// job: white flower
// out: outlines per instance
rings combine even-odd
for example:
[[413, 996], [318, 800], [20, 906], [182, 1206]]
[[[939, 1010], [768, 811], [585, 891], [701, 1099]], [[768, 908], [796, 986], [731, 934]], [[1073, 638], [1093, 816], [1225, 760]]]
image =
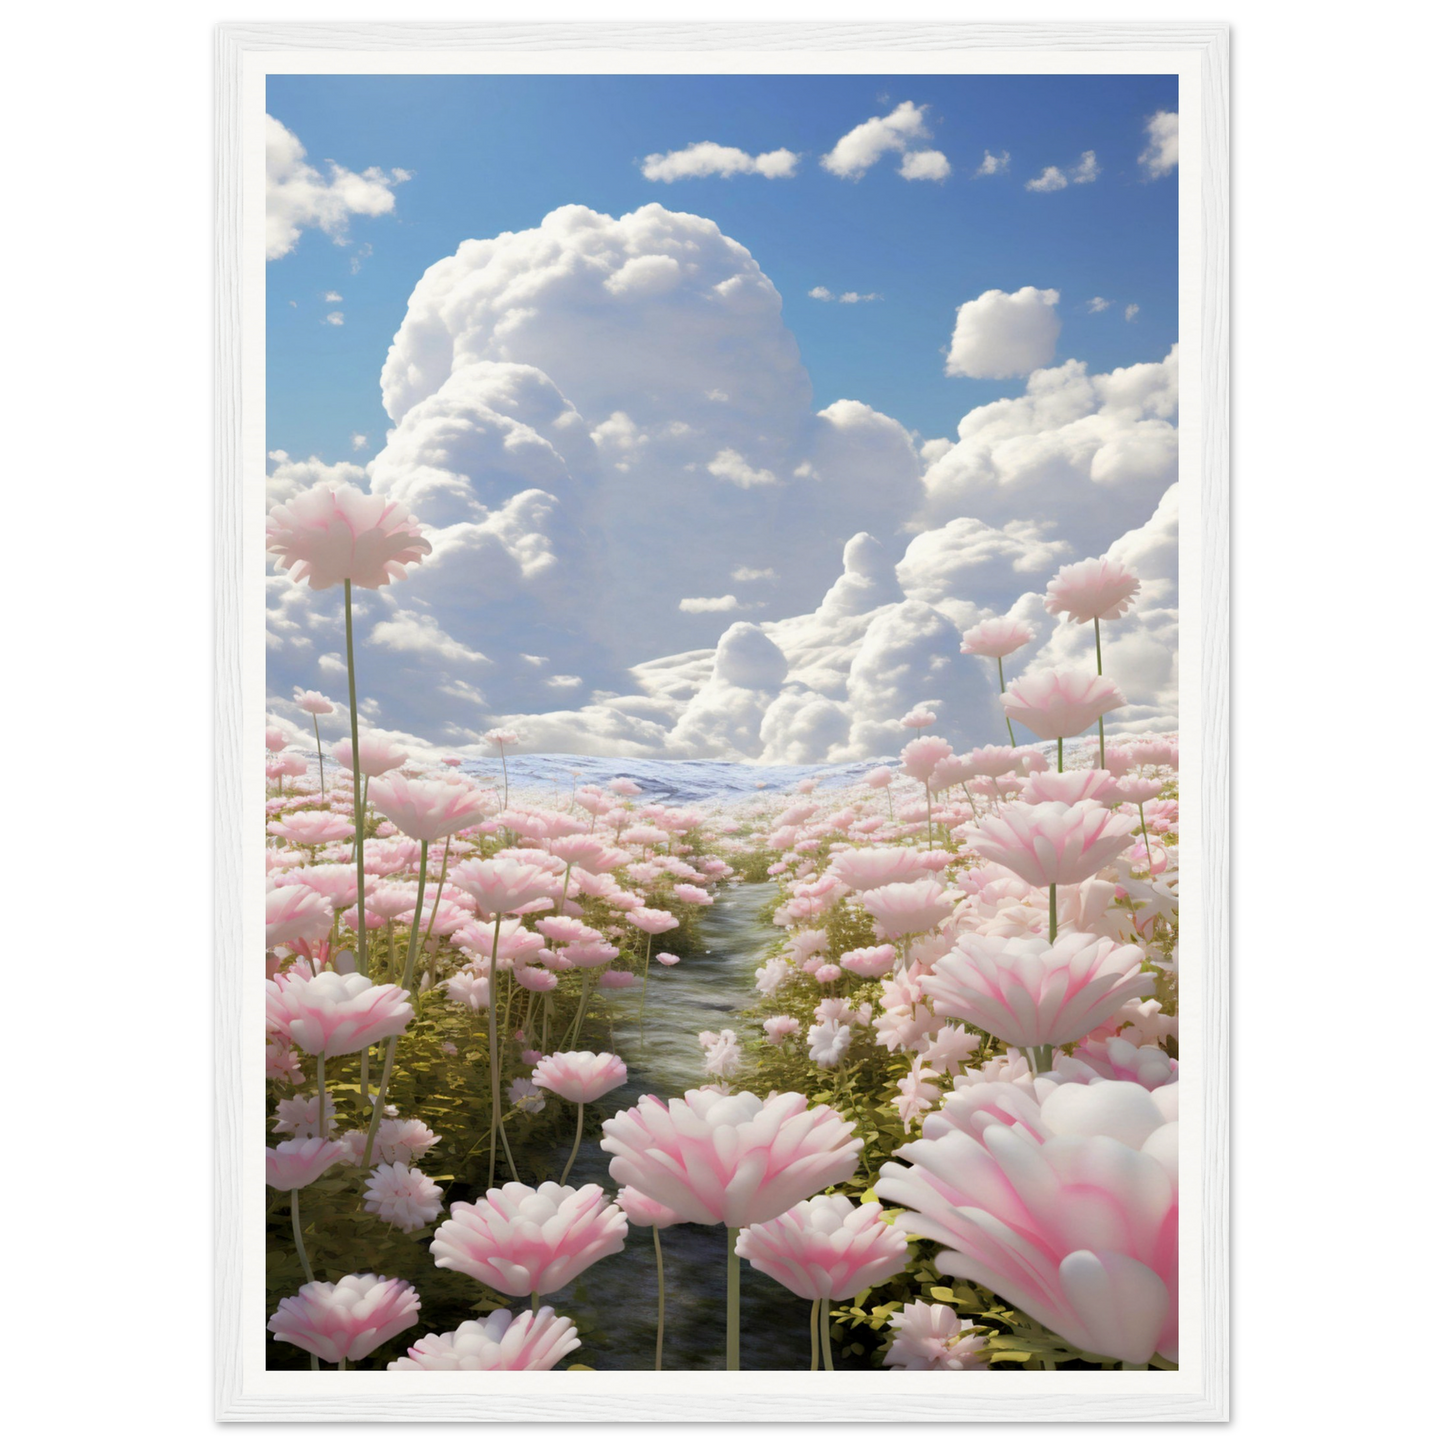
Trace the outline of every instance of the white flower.
[[420, 1171], [399, 1163], [380, 1164], [370, 1175], [364, 1197], [366, 1210], [376, 1214], [385, 1222], [408, 1232], [421, 1228], [436, 1218], [441, 1212], [442, 1189]]
[[781, 958], [773, 958], [755, 971], [756, 987], [758, 992], [765, 997], [771, 996], [783, 985], [788, 975], [788, 964]]
[[974, 1322], [968, 1319], [962, 1320], [947, 1306], [916, 1301], [909, 1304], [890, 1321], [894, 1337], [883, 1363], [891, 1370], [958, 1370], [987, 1368], [987, 1362], [978, 1352], [986, 1347], [987, 1341], [983, 1335], [971, 1335], [960, 1338], [960, 1332], [973, 1327]]
[[530, 1114], [540, 1113], [546, 1106], [546, 1100], [530, 1077], [519, 1077], [513, 1079], [508, 1089], [508, 1097], [511, 1104]]
[[720, 1079], [730, 1078], [742, 1064], [742, 1050], [735, 1032], [729, 1028], [717, 1033], [705, 1031], [698, 1034], [699, 1042], [704, 1051], [704, 1069], [708, 1074]]
[[835, 1020], [828, 1020], [810, 1027], [808, 1034], [809, 1056], [811, 1061], [826, 1069], [836, 1067], [841, 1063], [851, 1044], [852, 1036], [850, 1027]]

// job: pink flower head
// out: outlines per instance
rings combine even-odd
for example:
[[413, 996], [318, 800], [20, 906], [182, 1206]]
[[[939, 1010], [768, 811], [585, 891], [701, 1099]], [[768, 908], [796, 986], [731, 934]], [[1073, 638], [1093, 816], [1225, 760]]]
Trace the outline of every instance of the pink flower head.
[[920, 782], [926, 782], [942, 760], [952, 755], [953, 748], [943, 737], [921, 736], [903, 747], [900, 758], [903, 771]]
[[945, 895], [942, 887], [933, 877], [909, 883], [895, 883], [858, 895], [858, 901], [874, 918], [878, 928], [886, 937], [896, 939], [905, 935], [929, 932], [952, 913], [954, 905]]
[[875, 979], [893, 973], [897, 957], [895, 948], [890, 943], [876, 946], [856, 949], [844, 953], [840, 959], [842, 967], [862, 977]]
[[534, 1084], [577, 1104], [590, 1103], [626, 1082], [627, 1070], [625, 1063], [615, 1054], [604, 1052], [577, 1051], [551, 1053], [535, 1066], [532, 1078]]
[[304, 711], [314, 716], [330, 714], [336, 711], [335, 703], [316, 691], [306, 691], [296, 688], [294, 703]]
[[968, 766], [968, 777], [999, 778], [1015, 770], [1017, 763], [1017, 750], [1011, 747], [987, 745], [975, 749], [964, 755], [962, 761]]
[[892, 782], [892, 770], [886, 766], [880, 766], [872, 769], [864, 776], [863, 782], [871, 788], [878, 789], [887, 788]]
[[1035, 887], [1081, 883], [1109, 864], [1133, 841], [1131, 821], [1091, 800], [1071, 805], [1062, 802], [1006, 804], [996, 816], [984, 816], [976, 826], [967, 826], [964, 831], [969, 847], [987, 859], [1004, 866]]
[[491, 918], [523, 909], [542, 898], [549, 899], [560, 886], [561, 879], [547, 867], [503, 857], [485, 859], [467, 859], [451, 870], [451, 880], [474, 900], [481, 915]]
[[409, 1282], [371, 1274], [348, 1275], [335, 1283], [317, 1281], [303, 1285], [297, 1295], [282, 1300], [267, 1326], [275, 1338], [295, 1345], [331, 1363], [360, 1360], [385, 1341], [414, 1325], [419, 1317], [420, 1299]]
[[267, 832], [296, 844], [314, 846], [350, 837], [354, 830], [350, 820], [327, 812], [310, 811], [289, 814], [267, 825]]
[[380, 1164], [369, 1177], [364, 1195], [366, 1211], [377, 1214], [382, 1221], [405, 1232], [421, 1229], [441, 1213], [442, 1188], [419, 1170], [400, 1162]]
[[843, 1194], [831, 1194], [805, 1200], [777, 1218], [741, 1230], [736, 1246], [736, 1254], [804, 1299], [845, 1299], [890, 1279], [904, 1268], [910, 1255], [906, 1232], [883, 1219], [880, 1203], [855, 1205]]
[[951, 1308], [943, 1304], [914, 1301], [888, 1320], [894, 1336], [883, 1362], [889, 1370], [958, 1370], [987, 1368], [987, 1358], [982, 1352], [988, 1344], [987, 1335], [962, 1333], [973, 1328], [973, 1320], [959, 1318]]
[[596, 982], [598, 988], [613, 990], [618, 990], [634, 986], [638, 981], [637, 976], [630, 971], [622, 970], [607, 970], [600, 975]]
[[[407, 753], [397, 745], [374, 733], [362, 733], [359, 738], [360, 752], [360, 771], [366, 777], [377, 777], [404, 766], [408, 759]], [[354, 761], [351, 743], [349, 738], [334, 743], [332, 752], [338, 763], [348, 770], [352, 770]]]
[[450, 1218], [437, 1229], [430, 1248], [438, 1266], [457, 1270], [506, 1295], [548, 1294], [563, 1287], [597, 1260], [623, 1250], [628, 1226], [625, 1215], [594, 1183], [576, 1189], [547, 1181], [534, 1188], [515, 1182], [490, 1190], [474, 1204], [454, 1203]]
[[341, 1143], [314, 1136], [285, 1140], [275, 1147], [266, 1149], [266, 1180], [269, 1187], [282, 1191], [296, 1190], [310, 1185], [346, 1154], [346, 1147]]
[[655, 957], [655, 961], [664, 966], [670, 967], [676, 965], [679, 961], [679, 956], [665, 952], [659, 952]]
[[430, 843], [483, 822], [490, 810], [489, 799], [465, 782], [432, 781], [409, 778], [399, 773], [388, 773], [369, 784], [368, 797], [371, 806], [409, 837]]
[[514, 1317], [508, 1309], [496, 1309], [484, 1319], [464, 1321], [454, 1332], [427, 1335], [408, 1348], [407, 1357], [388, 1363], [388, 1371], [449, 1371], [482, 1370], [545, 1371], [553, 1369], [567, 1355], [581, 1346], [575, 1325], [569, 1318], [557, 1316], [550, 1306], [544, 1306], [534, 1313], [529, 1310]]
[[966, 1021], [1017, 1047], [1073, 1043], [1110, 1018], [1121, 1003], [1153, 994], [1154, 978], [1142, 972], [1143, 950], [1086, 934], [1064, 934], [1052, 946], [1044, 939], [967, 934], [919, 981], [937, 1012]]
[[655, 935], [673, 930], [679, 926], [679, 921], [668, 911], [643, 907], [638, 907], [627, 912], [626, 917], [628, 923], [645, 933]]
[[1003, 695], [1004, 712], [1012, 721], [1022, 723], [1043, 740], [1070, 737], [1094, 726], [1103, 715], [1125, 705], [1126, 699], [1112, 681], [1088, 672], [1064, 669], [1046, 669], [1017, 678]]
[[1171, 1058], [1163, 1049], [1151, 1044], [1136, 1045], [1118, 1036], [1106, 1039], [1083, 1039], [1072, 1054], [1072, 1063], [1083, 1064], [1102, 1078], [1136, 1083], [1152, 1091], [1164, 1085], [1176, 1082], [1178, 1077], [1178, 1061]]
[[653, 1227], [661, 1229], [682, 1222], [681, 1215], [649, 1198], [638, 1190], [629, 1186], [621, 1189], [616, 1198], [631, 1223], [644, 1228]]
[[1021, 1085], [995, 1086], [1019, 1096], [1010, 1114], [1034, 1114], [1033, 1129], [979, 1117], [975, 1132], [961, 1128], [942, 1110], [928, 1116], [922, 1139], [905, 1143], [895, 1153], [909, 1164], [886, 1162], [875, 1190], [881, 1198], [907, 1206], [898, 1225], [946, 1246], [936, 1259], [940, 1271], [984, 1285], [1083, 1351], [1138, 1364], [1178, 1354], [1177, 1085], [1166, 1085], [1151, 1092], [1133, 1083], [1100, 1081], [1052, 1086], [1039, 1105]]
[[382, 1039], [402, 1032], [411, 1021], [414, 1011], [406, 993], [395, 985], [373, 985], [365, 975], [327, 972], [308, 979], [293, 971], [266, 982], [266, 1024], [268, 1032], [285, 1037], [307, 1053], [332, 1056], [357, 1052]]
[[1114, 800], [1135, 805], [1158, 798], [1163, 790], [1165, 783], [1164, 779], [1133, 776], [1113, 778]]
[[272, 752], [280, 752], [286, 745], [285, 732], [278, 726], [266, 726], [265, 733], [265, 743], [268, 750]]
[[936, 721], [936, 715], [925, 706], [918, 705], [901, 718], [898, 725], [902, 727], [920, 730], [933, 725]]
[[1116, 779], [1107, 770], [1086, 769], [1060, 772], [1039, 771], [1031, 775], [1020, 796], [1023, 803], [1061, 802], [1070, 805], [1089, 800], [1097, 801], [1107, 806], [1118, 801]]
[[784, 1038], [797, 1034], [800, 1027], [798, 1019], [788, 1015], [771, 1016], [764, 1021], [763, 1027], [769, 1041], [775, 1045], [780, 1044]]
[[1054, 616], [1065, 616], [1075, 623], [1099, 620], [1114, 620], [1124, 615], [1137, 596], [1140, 588], [1139, 578], [1108, 556], [1065, 565], [1047, 585], [1044, 607]]
[[613, 1155], [609, 1172], [618, 1183], [632, 1186], [677, 1212], [684, 1221], [740, 1227], [771, 1219], [813, 1193], [846, 1180], [853, 1173], [862, 1144], [852, 1125], [826, 1106], [809, 1108], [807, 1097], [797, 1093], [772, 1094], [766, 1101], [749, 1092], [725, 1095], [697, 1089], [666, 1103], [649, 1094], [635, 1106], [604, 1122], [601, 1149]]
[[998, 659], [1008, 656], [1034, 640], [1034, 631], [1025, 623], [1002, 615], [982, 622], [963, 633], [960, 651], [967, 655], [975, 655]]
[[266, 895], [266, 946], [270, 948], [282, 944], [322, 939], [328, 935], [332, 921], [332, 910], [326, 899], [308, 886], [297, 884], [270, 889]]
[[862, 892], [894, 883], [916, 881], [928, 872], [915, 849], [901, 846], [841, 850], [833, 855], [827, 870], [849, 888]]
[[421, 532], [419, 521], [394, 502], [347, 485], [336, 487], [321, 482], [270, 510], [267, 522], [267, 549], [296, 582], [307, 581], [313, 589], [325, 589], [349, 579], [356, 587], [376, 589], [405, 577], [407, 567], [418, 563], [433, 550]]
[[455, 974], [447, 981], [446, 989], [448, 1000], [459, 1003], [474, 1012], [480, 1012], [490, 1008], [490, 978], [464, 970]]

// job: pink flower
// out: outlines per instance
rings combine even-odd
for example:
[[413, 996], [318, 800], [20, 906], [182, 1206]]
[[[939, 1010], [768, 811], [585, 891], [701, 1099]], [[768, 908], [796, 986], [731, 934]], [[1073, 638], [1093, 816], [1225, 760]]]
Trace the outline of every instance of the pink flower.
[[872, 769], [864, 777], [863, 782], [871, 788], [878, 789], [888, 788], [892, 781], [892, 770], [886, 766], [880, 766]]
[[987, 1336], [982, 1334], [963, 1335], [975, 1325], [971, 1319], [961, 1319], [946, 1305], [915, 1300], [888, 1320], [894, 1336], [883, 1362], [890, 1370], [958, 1370], [987, 1368], [987, 1360], [980, 1352], [987, 1347]]
[[1171, 1058], [1163, 1049], [1150, 1044], [1138, 1046], [1121, 1037], [1105, 1039], [1083, 1039], [1072, 1054], [1072, 1063], [1085, 1065], [1101, 1078], [1137, 1083], [1150, 1091], [1178, 1080], [1178, 1061]]
[[942, 760], [952, 755], [952, 746], [943, 738], [921, 736], [903, 747], [900, 758], [903, 771], [920, 782], [926, 782]]
[[265, 730], [265, 743], [268, 750], [272, 752], [280, 752], [286, 745], [285, 733], [279, 726], [267, 726]]
[[679, 956], [665, 952], [659, 952], [655, 957], [655, 961], [664, 966], [670, 967], [676, 965], [679, 961]]
[[646, 1196], [636, 1189], [629, 1186], [621, 1189], [617, 1196], [617, 1201], [631, 1223], [641, 1227], [666, 1228], [683, 1221], [680, 1215]]
[[[373, 1142], [373, 1158], [385, 1163], [411, 1164], [439, 1141], [440, 1136], [431, 1131], [422, 1120], [382, 1117]], [[358, 1130], [347, 1133], [341, 1141], [346, 1147], [348, 1162], [360, 1165], [365, 1154], [366, 1132]]]
[[[360, 772], [367, 777], [378, 777], [405, 765], [408, 759], [407, 753], [389, 740], [376, 734], [362, 733], [360, 737]], [[342, 767], [352, 771], [354, 761], [350, 738], [336, 742], [332, 748], [333, 755]]]
[[336, 1283], [317, 1281], [303, 1285], [297, 1295], [282, 1300], [267, 1326], [275, 1338], [295, 1345], [331, 1363], [360, 1360], [378, 1346], [418, 1322], [420, 1302], [416, 1291], [408, 1282], [371, 1274], [348, 1275]]
[[1060, 802], [1005, 805], [996, 816], [984, 816], [978, 824], [963, 829], [968, 846], [983, 857], [1004, 866], [1035, 887], [1081, 883], [1115, 860], [1134, 840], [1130, 820], [1097, 803], [1086, 801], [1071, 805]]
[[964, 654], [984, 656], [996, 659], [1005, 657], [1034, 640], [1035, 633], [1028, 625], [1006, 616], [986, 620], [964, 632], [960, 649]]
[[473, 826], [485, 819], [491, 809], [489, 799], [466, 783], [412, 779], [398, 773], [389, 773], [370, 783], [368, 794], [370, 805], [409, 837], [430, 843]]
[[332, 921], [332, 910], [326, 899], [309, 887], [297, 884], [270, 889], [266, 895], [266, 946], [270, 948], [282, 944], [322, 939], [328, 935]]
[[861, 892], [900, 882], [911, 882], [925, 875], [927, 871], [915, 849], [901, 846], [841, 850], [833, 855], [827, 871], [848, 887]]
[[552, 1053], [539, 1062], [533, 1072], [533, 1083], [577, 1104], [590, 1103], [626, 1082], [627, 1066], [617, 1055], [605, 1052], [577, 1051]]
[[899, 720], [898, 726], [920, 730], [933, 725], [936, 721], [936, 715], [925, 706], [919, 704]]
[[596, 981], [597, 987], [610, 990], [627, 988], [635, 985], [638, 981], [636, 975], [629, 971], [619, 970], [608, 970], [601, 974]]
[[1026, 726], [1040, 738], [1053, 739], [1073, 736], [1091, 727], [1106, 713], [1125, 705], [1126, 700], [1114, 683], [1095, 674], [1076, 670], [1047, 669], [1016, 679], [1003, 696], [1004, 711], [1009, 718]]
[[850, 1178], [862, 1145], [851, 1124], [825, 1105], [809, 1109], [806, 1097], [796, 1093], [773, 1094], [765, 1101], [748, 1092], [726, 1095], [697, 1090], [665, 1103], [650, 1094], [603, 1124], [602, 1150], [613, 1155], [609, 1173], [619, 1184], [630, 1185], [677, 1212], [687, 1222], [741, 1227], [773, 1218], [811, 1194]]
[[913, 1120], [930, 1110], [940, 1097], [941, 1089], [930, 1081], [938, 1076], [938, 1071], [926, 1066], [921, 1059], [915, 1057], [908, 1074], [898, 1081], [898, 1091], [893, 1101], [905, 1129], [911, 1129]]
[[679, 922], [671, 913], [661, 910], [643, 907], [631, 909], [626, 915], [627, 922], [646, 934], [655, 935], [673, 930], [679, 926]]
[[451, 870], [451, 880], [473, 898], [480, 914], [490, 918], [523, 909], [545, 897], [551, 907], [550, 895], [560, 887], [560, 878], [547, 867], [510, 858], [497, 857], [482, 860], [466, 859]]
[[968, 1022], [1020, 1048], [1073, 1043], [1110, 1018], [1123, 1002], [1153, 994], [1154, 977], [1141, 971], [1145, 956], [1140, 948], [1115, 944], [1112, 940], [1077, 933], [1061, 935], [1053, 945], [1037, 937], [1020, 938], [966, 934], [919, 981], [937, 1012]]
[[963, 756], [962, 761], [968, 768], [968, 777], [1000, 778], [1014, 771], [1018, 764], [1018, 749], [997, 745], [987, 745], [975, 749]]
[[414, 1011], [406, 993], [395, 985], [373, 986], [365, 975], [327, 972], [308, 979], [293, 971], [266, 982], [266, 1024], [268, 1032], [286, 1037], [307, 1053], [332, 1056], [356, 1052], [382, 1039], [402, 1032], [411, 1021]]
[[623, 1250], [628, 1223], [620, 1207], [610, 1202], [596, 1184], [575, 1188], [546, 1181], [534, 1189], [513, 1181], [490, 1191], [474, 1204], [458, 1203], [451, 1206], [451, 1217], [437, 1229], [430, 1249], [439, 1267], [455, 1269], [507, 1295], [547, 1294], [561, 1288], [598, 1260]]
[[303, 1137], [284, 1141], [274, 1148], [266, 1148], [266, 1180], [269, 1187], [282, 1191], [296, 1190], [310, 1185], [346, 1154], [343, 1143], [314, 1137]]
[[852, 1032], [849, 1026], [836, 1019], [826, 1019], [809, 1027], [807, 1038], [809, 1060], [822, 1068], [836, 1068], [847, 1054], [852, 1041]]
[[316, 691], [304, 691], [297, 687], [294, 700], [297, 706], [309, 714], [316, 716], [330, 714], [336, 711], [335, 703]]
[[1118, 801], [1118, 781], [1107, 770], [1087, 769], [1060, 772], [1040, 771], [1034, 773], [1025, 785], [1020, 796], [1024, 803], [1062, 802], [1071, 805], [1092, 799], [1108, 806]]
[[[1036, 1131], [980, 1118], [977, 1134], [961, 1128], [942, 1110], [929, 1116], [922, 1139], [903, 1144], [896, 1154], [911, 1164], [884, 1163], [876, 1190], [880, 1197], [907, 1206], [898, 1225], [946, 1246], [936, 1260], [942, 1272], [982, 1284], [1081, 1350], [1134, 1363], [1178, 1356], [1177, 1085], [1149, 1091], [1131, 1083], [1058, 1084], [1037, 1107]], [[1019, 1086], [1003, 1085], [1021, 1096], [1015, 1112], [1028, 1112], [1031, 1100]]]
[[763, 1028], [770, 1042], [776, 1045], [780, 1045], [783, 1039], [797, 1033], [800, 1027], [798, 1019], [787, 1015], [771, 1016], [763, 1022]]
[[910, 883], [894, 883], [858, 895], [858, 901], [874, 918], [880, 933], [889, 938], [899, 938], [905, 935], [929, 932], [953, 913], [954, 904], [945, 896], [943, 888], [936, 880], [930, 878]]
[[1118, 562], [1107, 557], [1087, 559], [1063, 566], [1047, 586], [1045, 604], [1047, 611], [1056, 616], [1062, 615], [1076, 623], [1096, 620], [1114, 620], [1124, 615], [1139, 593], [1140, 580]]
[[378, 1215], [381, 1220], [406, 1232], [418, 1230], [436, 1218], [441, 1211], [442, 1189], [418, 1169], [410, 1168], [404, 1163], [381, 1163], [369, 1177], [364, 1195], [366, 1210]]
[[427, 1335], [408, 1348], [407, 1357], [388, 1363], [388, 1370], [406, 1371], [525, 1370], [544, 1371], [553, 1369], [566, 1355], [580, 1347], [576, 1327], [569, 1318], [557, 1316], [551, 1307], [544, 1306], [535, 1313], [529, 1310], [514, 1317], [510, 1311], [498, 1308], [484, 1319], [465, 1321], [453, 1333]]
[[447, 982], [446, 989], [448, 1000], [461, 1004], [473, 1012], [480, 1012], [490, 1007], [490, 982], [488, 977], [465, 970], [454, 974]]
[[309, 846], [314, 846], [352, 836], [353, 826], [348, 819], [326, 812], [313, 811], [292, 813], [268, 824], [267, 832], [293, 843]]
[[883, 1219], [881, 1204], [855, 1205], [843, 1194], [817, 1196], [798, 1204], [775, 1219], [742, 1229], [736, 1245], [736, 1254], [804, 1299], [845, 1299], [892, 1278], [904, 1268], [910, 1256], [906, 1232]]
[[855, 949], [844, 953], [839, 960], [842, 967], [862, 977], [869, 978], [882, 977], [893, 973], [897, 956], [892, 944], [884, 944], [878, 946]]
[[296, 582], [307, 581], [314, 590], [328, 588], [348, 579], [357, 587], [376, 589], [405, 577], [407, 567], [418, 563], [433, 549], [422, 535], [419, 522], [394, 502], [347, 485], [335, 487], [320, 483], [270, 510], [267, 522], [267, 549]]

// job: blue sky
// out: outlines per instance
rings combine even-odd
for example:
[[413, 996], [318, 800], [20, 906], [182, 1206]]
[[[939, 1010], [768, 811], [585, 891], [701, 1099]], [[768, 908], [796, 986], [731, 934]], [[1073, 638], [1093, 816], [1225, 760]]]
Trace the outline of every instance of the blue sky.
[[[962, 413], [985, 401], [1022, 392], [1024, 382], [946, 377], [943, 362], [958, 305], [989, 288], [1051, 287], [1061, 292], [1059, 358], [1079, 357], [1094, 371], [1162, 357], [1177, 338], [1177, 186], [1173, 175], [1148, 182], [1138, 164], [1148, 115], [1177, 107], [1173, 76], [955, 77], [589, 77], [585, 76], [397, 77], [271, 77], [266, 106], [306, 147], [309, 163], [407, 170], [392, 215], [353, 218], [347, 247], [307, 229], [292, 252], [268, 265], [268, 445], [298, 456], [366, 459], [380, 447], [387, 423], [378, 388], [379, 369], [420, 273], [466, 239], [528, 229], [557, 206], [577, 202], [617, 216], [652, 201], [709, 217], [750, 251], [784, 298], [784, 322], [796, 337], [820, 407], [842, 397], [864, 400], [925, 437], [952, 436]], [[902, 180], [891, 156], [853, 182], [827, 173], [818, 160], [851, 128], [905, 100], [926, 107], [932, 141], [954, 168], [944, 182]], [[706, 140], [756, 153], [784, 147], [804, 155], [795, 177], [773, 180], [754, 175], [651, 182], [642, 175], [642, 158]], [[1098, 180], [1048, 193], [1029, 192], [1024, 183], [1052, 164], [1068, 170], [1087, 149], [1098, 156]], [[809, 299], [816, 286], [881, 294], [879, 301], [848, 306]], [[1007, 173], [974, 179], [985, 150], [1011, 155]], [[1086, 306], [1095, 295], [1115, 303], [1095, 315]], [[350, 442], [357, 431], [371, 439], [358, 453]], [[339, 309], [344, 326], [323, 321]]]

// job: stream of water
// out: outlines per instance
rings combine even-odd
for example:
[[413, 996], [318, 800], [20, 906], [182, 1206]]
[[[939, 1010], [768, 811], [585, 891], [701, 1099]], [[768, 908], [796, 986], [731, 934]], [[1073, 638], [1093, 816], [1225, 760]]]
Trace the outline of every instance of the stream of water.
[[[620, 995], [613, 1026], [618, 1051], [629, 1062], [629, 1081], [601, 1103], [611, 1112], [631, 1104], [642, 1093], [676, 1097], [704, 1083], [697, 1033], [729, 1026], [737, 1010], [754, 1002], [754, 972], [776, 932], [761, 914], [771, 903], [775, 887], [765, 883], [728, 886], [706, 912], [701, 929], [701, 949], [670, 969], [653, 964], [648, 991], [645, 1050], [636, 1047], [641, 988]], [[584, 1344], [567, 1361], [601, 1370], [653, 1370], [657, 1285], [652, 1230], [632, 1226], [624, 1251], [600, 1261], [545, 1301], [575, 1321]], [[724, 1369], [726, 1229], [681, 1223], [661, 1232], [666, 1294], [665, 1369]], [[741, 1364], [745, 1370], [809, 1369], [808, 1325], [810, 1305], [744, 1262], [741, 1272]], [[610, 1191], [616, 1189], [595, 1136], [584, 1142], [568, 1184], [598, 1183]], [[557, 1177], [567, 1151], [561, 1149], [550, 1177]]]

